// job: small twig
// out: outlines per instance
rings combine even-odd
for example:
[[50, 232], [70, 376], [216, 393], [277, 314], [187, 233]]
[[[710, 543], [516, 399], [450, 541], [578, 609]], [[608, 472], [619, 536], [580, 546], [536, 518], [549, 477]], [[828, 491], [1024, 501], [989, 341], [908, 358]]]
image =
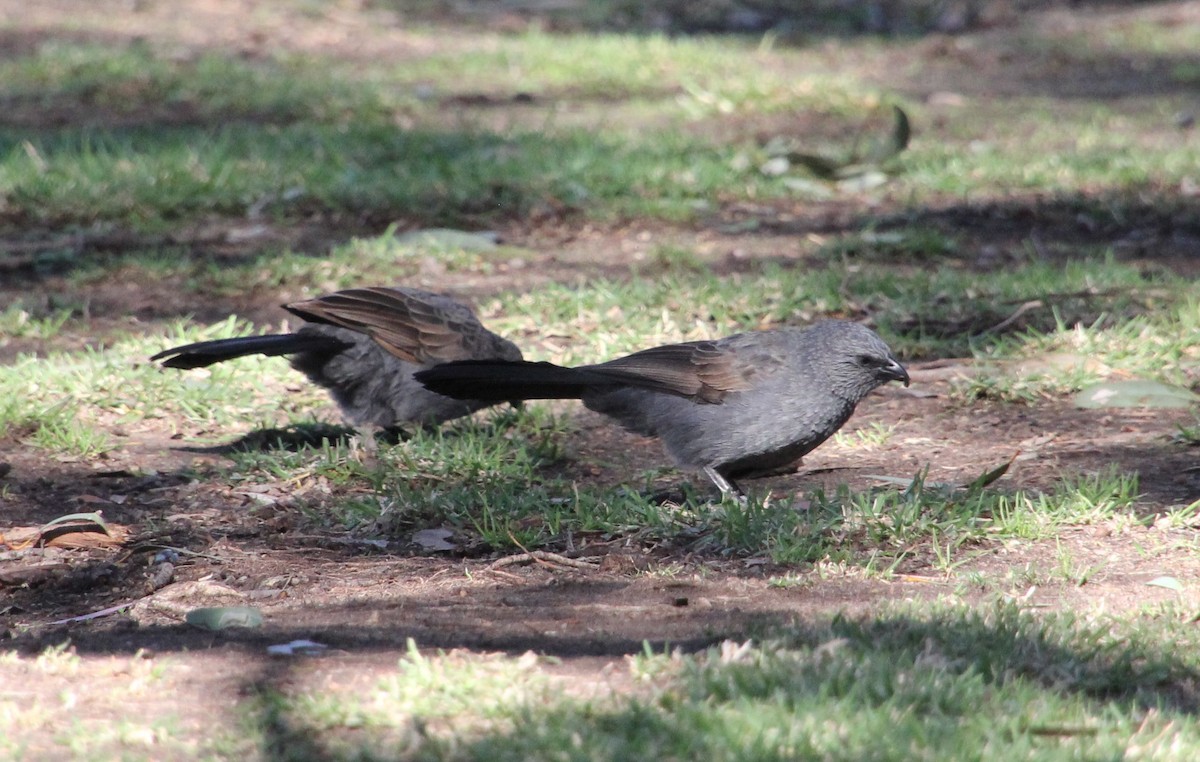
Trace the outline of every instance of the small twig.
[[137, 553], [152, 550], [164, 551], [166, 550], [173, 551], [181, 555], [203, 558], [223, 563], [227, 562], [224, 558], [210, 554], [194, 551], [179, 547], [166, 545], [162, 545], [155, 543], [143, 543], [130, 548], [115, 561], [115, 563], [121, 563]]
[[[511, 530], [506, 530], [510, 539], [520, 550], [524, 552], [525, 556], [531, 560], [540, 563], [545, 563], [544, 561], [540, 560], [536, 557], [516, 539]], [[496, 564], [493, 564], [493, 568], [496, 568]]]
[[998, 332], [1006, 328], [1017, 320], [1024, 314], [1033, 309], [1039, 308], [1044, 306], [1043, 300], [1033, 300], [1022, 303], [1008, 318], [976, 335], [980, 336]]
[[1098, 734], [1099, 729], [1094, 727], [1080, 726], [1056, 726], [1047, 725], [1043, 726], [1034, 726], [1028, 728], [1029, 732], [1038, 736], [1061, 736], [1065, 737], [1080, 736], [1090, 736]]
[[144, 600], [150, 596], [144, 597], [96, 611], [91, 613], [50, 622], [49, 625], [59, 625], [71, 623], [87, 621], [118, 613]]
[[[493, 563], [491, 568], [495, 569], [499, 566], [520, 562], [524, 560], [540, 563], [547, 566], [554, 564], [575, 568], [590, 569], [598, 568], [596, 564], [591, 563], [577, 559], [572, 559], [559, 554], [546, 551], [530, 551], [521, 544], [509, 529], [508, 534], [511, 541], [524, 552], [524, 556], [511, 556]], [[510, 561], [506, 564], [501, 564], [500, 561]]]
[[549, 566], [556, 565], [588, 570], [594, 570], [598, 568], [598, 564], [586, 560], [569, 558], [556, 553], [545, 551], [525, 551], [524, 553], [507, 556], [496, 560], [490, 565], [489, 569], [496, 570], [502, 567], [519, 564], [536, 562]]
[[495, 568], [490, 568], [485, 570], [492, 574], [514, 581], [524, 582], [525, 580], [518, 575]]

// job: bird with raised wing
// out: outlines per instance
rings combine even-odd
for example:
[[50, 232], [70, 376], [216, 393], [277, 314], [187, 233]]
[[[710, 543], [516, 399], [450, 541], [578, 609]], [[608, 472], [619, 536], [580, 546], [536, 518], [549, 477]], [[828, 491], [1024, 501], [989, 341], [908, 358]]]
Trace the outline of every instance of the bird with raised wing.
[[519, 361], [523, 355], [516, 345], [486, 329], [470, 308], [450, 297], [408, 287], [369, 287], [344, 290], [309, 300], [287, 304], [282, 307], [307, 322], [295, 332], [212, 340], [171, 348], [152, 356], [166, 367], [191, 369], [250, 355], [290, 356], [291, 365], [327, 391], [354, 425], [392, 429], [405, 424], [434, 424], [460, 417], [501, 401], [454, 399], [432, 392], [413, 379], [414, 372], [445, 362], [475, 359]]

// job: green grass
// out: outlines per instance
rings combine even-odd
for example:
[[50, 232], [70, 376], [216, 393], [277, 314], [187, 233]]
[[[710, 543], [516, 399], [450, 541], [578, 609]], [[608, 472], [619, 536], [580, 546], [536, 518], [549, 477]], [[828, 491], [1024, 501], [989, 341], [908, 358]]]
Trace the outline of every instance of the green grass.
[[1001, 121], [995, 105], [984, 104], [952, 129], [973, 141], [967, 151], [959, 141], [918, 141], [907, 156], [901, 185], [911, 192], [959, 195], [1009, 193], [1035, 190], [1041, 194], [1094, 196], [1098, 190], [1133, 200], [1140, 193], [1170, 195], [1184, 179], [1193, 175], [1198, 156], [1196, 147], [1175, 135], [1159, 131], [1170, 118], [1165, 113], [1134, 114], [1088, 103], [1071, 105], [1054, 98], [1029, 99], [1018, 114], [1009, 114]]
[[[54, 758], [58, 759], [137, 758], [180, 759], [193, 758], [199, 748], [207, 750], [215, 745], [213, 739], [197, 734], [194, 727], [170, 711], [157, 711], [156, 693], [170, 686], [179, 673], [172, 667], [143, 652], [119, 659], [123, 688], [121, 702], [139, 704], [146, 711], [132, 712], [115, 719], [92, 711], [89, 702], [93, 698], [100, 704], [107, 704], [112, 698], [100, 694], [83, 677], [105, 676], [106, 668], [78, 654], [65, 642], [31, 657], [11, 652], [0, 653], [0, 666], [11, 679], [0, 692], [0, 752], [13, 759]], [[54, 686], [45, 692], [21, 689], [34, 685], [41, 689]]]
[[[98, 683], [70, 681], [108, 667], [59, 647], [35, 657], [0, 655], [8, 673], [63, 684], [61, 699], [16, 702], [0, 691], [0, 749], [81, 759], [116, 753], [132, 758], [182, 758], [197, 754], [254, 759], [571, 760], [684, 759], [1037, 759], [1120, 758], [1133, 750], [1152, 759], [1188, 760], [1200, 749], [1196, 686], [1198, 645], [1195, 627], [1173, 617], [1147, 613], [1119, 617], [1026, 610], [1011, 602], [969, 606], [946, 601], [886, 604], [870, 616], [818, 615], [727, 639], [697, 653], [683, 653], [659, 642], [626, 659], [629, 688], [583, 692], [552, 656], [429, 652], [412, 643], [394, 666], [354, 684], [322, 677], [328, 662], [313, 661], [284, 681], [266, 681], [247, 691], [230, 689], [230, 715], [215, 717], [202, 728], [149, 709], [142, 715], [104, 724], [71, 706], [90, 706], [104, 697]], [[170, 657], [134, 656], [124, 668], [126, 695], [141, 701], [190, 677]]]
[[[170, 338], [126, 337], [111, 350], [23, 355], [0, 369], [0, 431], [13, 432], [32, 445], [75, 456], [91, 457], [107, 449], [110, 443], [106, 431], [122, 424], [166, 417], [213, 423], [231, 432], [247, 426], [247, 422], [276, 426], [309, 419], [309, 409], [323, 399], [318, 391], [304, 386], [298, 392], [288, 392], [280, 385], [265, 391], [260, 378], [271, 375], [272, 362], [265, 358], [254, 358], [193, 373], [174, 373], [147, 362], [148, 356], [175, 343], [240, 335], [250, 331], [248, 325], [233, 318], [202, 331], [178, 326]], [[274, 365], [277, 372], [286, 372], [287, 364], [277, 360]], [[241, 387], [225, 383], [232, 377], [240, 378]]]
[[[574, 99], [637, 100], [660, 101], [666, 113], [679, 109], [689, 117], [750, 110], [787, 110], [799, 105], [849, 108], [874, 92], [851, 77], [839, 76], [826, 67], [797, 77], [769, 65], [792, 57], [787, 51], [762, 50], [755, 41], [713, 37], [669, 37], [661, 35], [605, 34], [563, 36], [531, 32], [520, 35], [492, 38], [486, 49], [458, 51], [403, 64], [387, 73], [406, 83], [437, 83], [439, 92], [482, 92], [501, 96], [524, 93], [542, 97], [564, 96]], [[747, 65], [759, 65], [755, 78], [745, 77]], [[606, 62], [602, 67], [591, 65], [597, 58]]]
[[43, 316], [32, 315], [20, 302], [9, 305], [0, 314], [0, 335], [13, 338], [50, 339], [58, 335], [63, 327], [72, 318], [72, 310], [56, 309]]
[[1196, 370], [1200, 365], [1200, 351], [1192, 339], [1200, 329], [1200, 305], [1186, 290], [1181, 292], [1182, 300], [1145, 314], [1120, 318], [1103, 314], [1090, 323], [1072, 323], [1060, 318], [1052, 330], [1005, 337], [978, 354], [984, 364], [980, 374], [961, 384], [960, 390], [968, 396], [1030, 402], [1066, 393], [1111, 376], [1129, 376], [1154, 379], [1187, 387], [1194, 383]]
[[[435, 229], [426, 232], [427, 240], [419, 236], [394, 236], [394, 226], [378, 236], [355, 238], [318, 257], [286, 251], [268, 250], [248, 261], [232, 263], [176, 257], [169, 260], [151, 255], [148, 260], [165, 276], [178, 278], [187, 289], [197, 293], [237, 295], [249, 288], [278, 288], [303, 284], [315, 295], [370, 283], [390, 284], [406, 282], [434, 262], [440, 271], [450, 274], [490, 275], [513, 260], [528, 257], [530, 252], [507, 246], [484, 247], [456, 242], [444, 243], [434, 238], [435, 234], [454, 232]], [[105, 277], [106, 268], [93, 268], [76, 276], [72, 279], [79, 282]], [[149, 257], [135, 253], [124, 261], [129, 266], [142, 267]]]
[[[532, 127], [493, 130], [470, 118], [444, 125], [433, 105], [420, 103], [412, 93], [432, 81], [466, 93], [530, 93], [554, 99], [563, 87], [574, 97], [637, 98], [647, 87], [656, 92], [660, 112], [677, 122], [703, 113], [711, 99], [754, 112], [807, 105], [853, 113], [875, 96], [847, 81], [769, 73], [751, 85], [739, 74], [747, 53], [736, 43], [603, 36], [567, 40], [533, 35], [502, 41], [490, 52], [462, 51], [359, 72], [335, 61], [283, 58], [252, 64], [213, 54], [178, 61], [141, 44], [121, 49], [66, 43], [45, 45], [0, 67], [1, 95], [23, 111], [57, 106], [85, 109], [101, 118], [82, 126], [0, 130], [0, 182], [9, 212], [57, 223], [109, 220], [155, 231], [194, 214], [242, 215], [249, 207], [291, 220], [313, 211], [413, 217], [433, 222], [512, 217], [550, 201], [603, 217], [630, 213], [686, 217], [731, 182], [753, 194], [780, 195], [780, 182], [730, 167], [731, 153], [672, 128], [643, 140], [626, 133], [600, 140], [593, 130], [554, 127], [552, 109]], [[180, 110], [189, 118], [173, 121], [162, 115]], [[414, 124], [402, 130], [393, 123], [401, 116]], [[688, 95], [677, 103], [676, 93], [686, 81]], [[606, 67], [588, 64], [600, 56]]]
[[875, 422], [866, 427], [860, 428], [849, 434], [842, 431], [835, 432], [833, 440], [840, 446], [850, 448], [875, 449], [887, 443], [891, 438], [894, 431], [894, 427]]
[[498, 133], [481, 130], [400, 130], [384, 125], [326, 126], [307, 124], [268, 128], [236, 124], [218, 128], [164, 127], [111, 130], [16, 132], [0, 136], [0, 185], [13, 208], [40, 220], [62, 224], [94, 219], [122, 221], [139, 228], [163, 229], [182, 216], [214, 214], [237, 217], [259, 209], [279, 220], [295, 219], [319, 208], [334, 214], [367, 214], [377, 218], [408, 217], [440, 224], [511, 218], [550, 203], [600, 217], [636, 214], [681, 219], [711, 206], [710, 199], [731, 185], [741, 193], [771, 196], [787, 194], [779, 180], [731, 168], [729, 153], [677, 132], [665, 133], [653, 141], [621, 141], [574, 129], [553, 134], [521, 130]]
[[386, 116], [397, 104], [380, 101], [381, 91], [355, 84], [346, 66], [294, 56], [281, 56], [253, 63], [223, 55], [171, 56], [139, 42], [123, 47], [52, 39], [27, 56], [7, 58], [0, 66], [0, 74], [10, 104], [34, 112], [39, 109], [85, 104], [94, 109], [91, 116], [140, 121], [145, 119], [171, 121], [246, 120], [282, 124], [304, 119], [325, 122]]
[[[208, 214], [237, 217], [253, 209], [287, 221], [316, 212], [381, 219], [402, 217], [437, 223], [509, 219], [548, 204], [605, 220], [631, 215], [680, 220], [700, 217], [725, 200], [806, 197], [787, 177], [766, 176], [741, 158], [762, 148], [750, 135], [713, 141], [701, 123], [722, 134], [726, 121], [794, 116], [801, 125], [815, 116], [819, 129], [771, 126], [776, 135], [799, 139], [810, 151], [852, 133], [881, 103], [902, 102], [804, 48], [757, 46], [735, 38], [686, 38], [609, 34], [570, 36], [530, 34], [486, 38], [487, 45], [454, 45], [447, 53], [353, 65], [334, 59], [283, 54], [252, 61], [210, 53], [182, 57], [146, 44], [112, 47], [55, 40], [0, 66], [0, 97], [32, 121], [41, 110], [77, 110], [91, 117], [63, 127], [37, 124], [0, 129], [0, 187], [8, 214], [59, 224], [83, 225], [97, 220], [140, 229], [167, 230], [179, 219]], [[1088, 103], [1069, 104], [1028, 96], [1019, 104], [981, 104], [947, 126], [955, 139], [918, 138], [896, 166], [897, 179], [889, 193], [914, 200], [1037, 189], [1042, 193], [1091, 194], [1098, 188], [1130, 197], [1179, 186], [1200, 160], [1194, 145], [1166, 131], [1164, 114]], [[481, 94], [502, 101], [518, 94], [534, 98], [497, 123], [488, 112], [443, 99]], [[856, 198], [859, 193], [829, 186], [830, 195]], [[581, 103], [582, 119], [557, 103]], [[904, 106], [922, 122], [919, 103]]]
[[[397, 446], [380, 449], [375, 463], [366, 467], [346, 448], [337, 444], [291, 452], [252, 452], [233, 455], [236, 464], [224, 478], [233, 483], [309, 482], [312, 476], [337, 488], [332, 496], [327, 489], [296, 488], [290, 493], [313, 521], [341, 531], [380, 533], [403, 541], [420, 528], [449, 528], [458, 547], [515, 550], [521, 548], [561, 549], [572, 543], [619, 537], [648, 545], [663, 544], [715, 556], [760, 556], [781, 564], [831, 565], [871, 576], [890, 577], [901, 564], [928, 565], [944, 574], [996, 549], [998, 542], [1050, 540], [1065, 528], [1104, 523], [1117, 531], [1154, 521], [1138, 508], [1137, 475], [1114, 471], [1095, 474], [1066, 474], [1048, 491], [928, 483], [920, 473], [903, 490], [891, 485], [857, 491], [841, 486], [831, 493], [818, 489], [790, 498], [755, 489], [748, 504], [717, 500], [701, 477], [650, 472], [627, 479], [623, 487], [606, 488], [569, 475], [578, 465], [565, 453], [573, 432], [561, 421], [532, 406], [523, 413], [498, 412], [485, 422], [461, 422], [433, 432], [418, 432]], [[682, 480], [686, 488], [683, 503], [658, 505], [646, 496]], [[1178, 507], [1171, 525], [1186, 528], [1186, 511]]]
[[1200, 729], [1195, 722], [1195, 633], [1176, 622], [1146, 617], [1124, 620], [1079, 618], [1069, 614], [1032, 615], [1009, 603], [970, 609], [947, 603], [919, 606], [894, 605], [870, 618], [843, 618], [785, 626], [745, 643], [728, 641], [697, 655], [668, 655], [651, 648], [630, 662], [631, 675], [642, 686], [633, 696], [564, 697], [562, 683], [545, 677], [534, 659], [411, 653], [367, 695], [336, 691], [271, 692], [259, 702], [250, 722], [275, 758], [300, 759], [288, 749], [331, 754], [336, 758], [459, 760], [492, 759], [846, 759], [1048, 759], [1120, 757], [1133, 747], [1155, 759], [1188, 759], [1200, 746]]

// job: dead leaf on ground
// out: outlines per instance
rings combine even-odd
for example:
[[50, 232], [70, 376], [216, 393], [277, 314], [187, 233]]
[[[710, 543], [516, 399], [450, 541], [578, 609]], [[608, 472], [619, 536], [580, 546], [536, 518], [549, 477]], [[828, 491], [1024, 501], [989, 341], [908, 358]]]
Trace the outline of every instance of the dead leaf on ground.
[[431, 551], [455, 551], [458, 546], [448, 540], [453, 536], [453, 531], [445, 528], [422, 529], [413, 534], [412, 541], [424, 549]]
[[186, 623], [196, 627], [215, 631], [233, 628], [260, 628], [264, 620], [261, 613], [257, 608], [241, 606], [231, 607], [210, 607], [194, 609], [188, 612], [185, 617]]
[[132, 534], [127, 526], [116, 524], [106, 524], [107, 532], [91, 522], [54, 523], [35, 526], [12, 527], [0, 532], [0, 547], [16, 550], [34, 547], [54, 547], [66, 549], [84, 549], [112, 547], [120, 547]]
[[1158, 408], [1187, 408], [1200, 402], [1200, 396], [1185, 388], [1148, 380], [1135, 379], [1120, 381], [1107, 381], [1089, 386], [1079, 392], [1075, 399], [1075, 406], [1082, 408], [1135, 407]]

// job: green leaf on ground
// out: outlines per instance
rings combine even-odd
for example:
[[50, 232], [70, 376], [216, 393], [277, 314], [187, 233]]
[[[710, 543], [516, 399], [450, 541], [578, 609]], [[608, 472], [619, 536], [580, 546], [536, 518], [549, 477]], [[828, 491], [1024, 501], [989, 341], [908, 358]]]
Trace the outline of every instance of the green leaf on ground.
[[186, 623], [199, 628], [217, 631], [236, 627], [249, 628], [259, 628], [263, 622], [262, 614], [258, 609], [251, 607], [234, 607], [215, 607], [194, 609], [188, 612], [185, 618]]
[[1130, 380], [1128, 381], [1108, 381], [1085, 387], [1075, 396], [1075, 406], [1082, 408], [1140, 407], [1155, 408], [1185, 408], [1200, 402], [1200, 396], [1184, 388], [1147, 380]]

